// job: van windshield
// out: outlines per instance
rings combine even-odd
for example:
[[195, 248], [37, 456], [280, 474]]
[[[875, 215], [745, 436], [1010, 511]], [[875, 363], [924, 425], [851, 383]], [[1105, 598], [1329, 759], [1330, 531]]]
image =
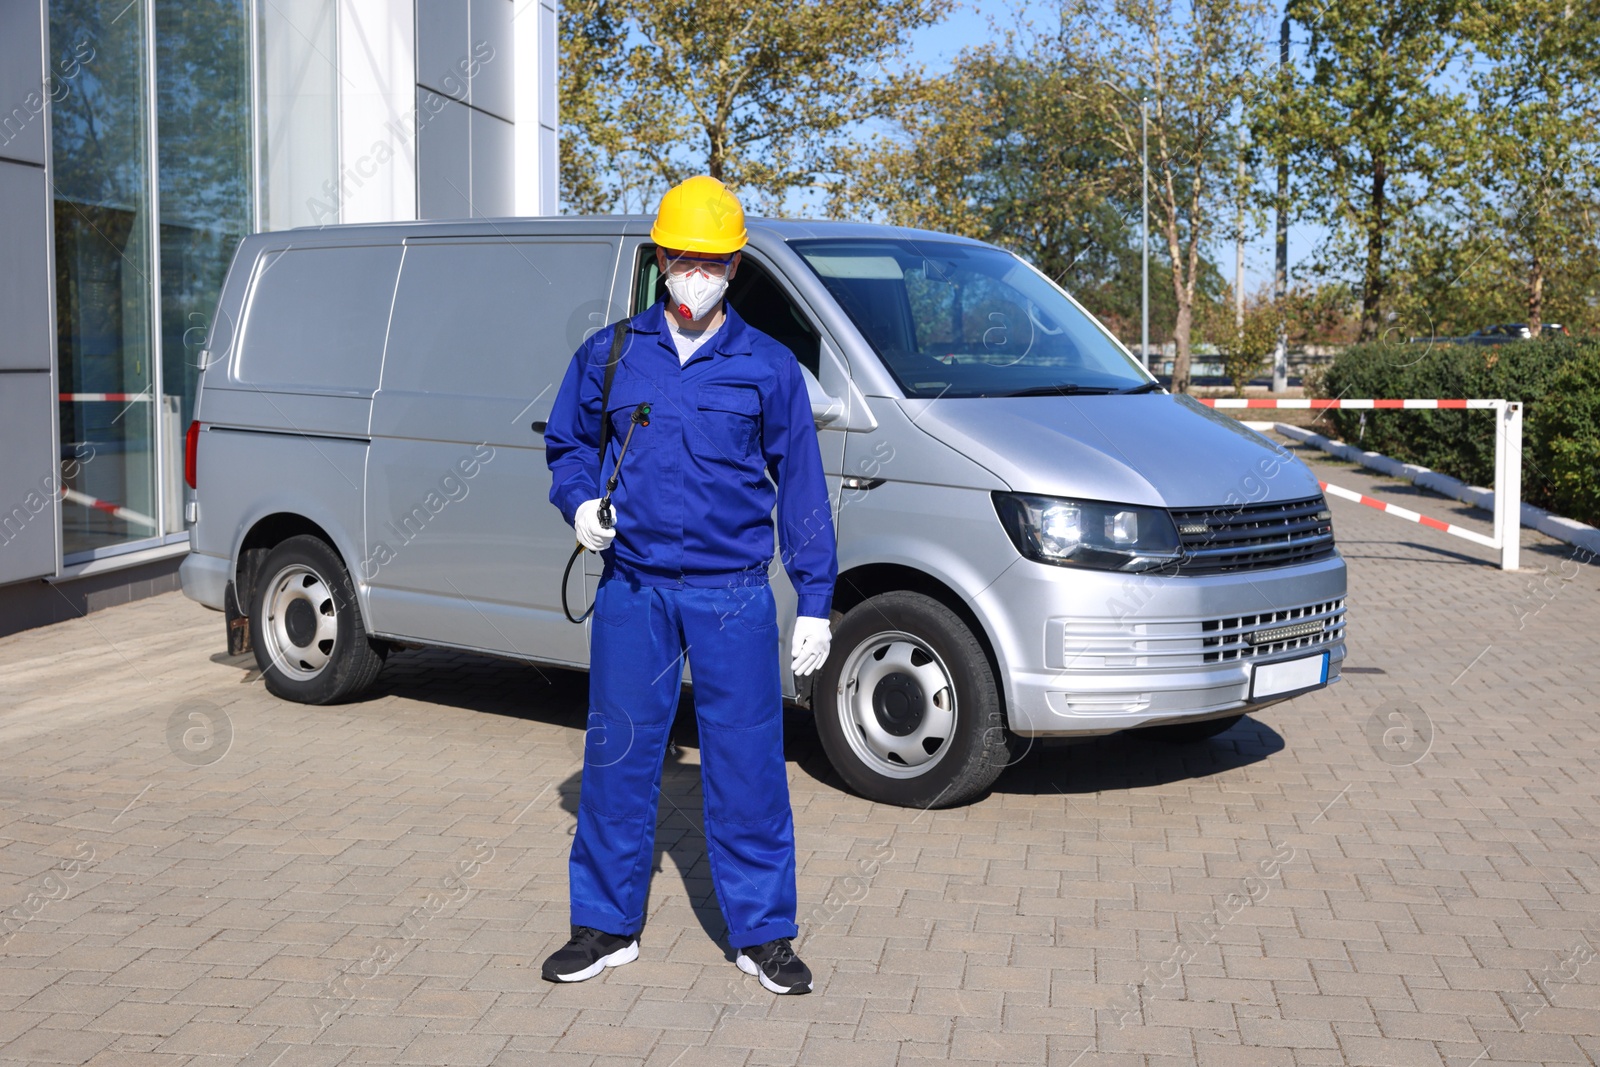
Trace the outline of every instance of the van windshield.
[[979, 397], [1113, 393], [1155, 387], [1134, 360], [1059, 289], [1022, 259], [995, 248], [950, 242], [885, 238], [791, 242], [872, 346], [908, 397]]

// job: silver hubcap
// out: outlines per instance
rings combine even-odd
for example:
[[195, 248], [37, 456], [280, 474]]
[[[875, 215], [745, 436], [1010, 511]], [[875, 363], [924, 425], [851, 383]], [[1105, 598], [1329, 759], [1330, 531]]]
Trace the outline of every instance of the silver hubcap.
[[933, 650], [917, 636], [902, 632], [879, 633], [856, 647], [842, 669], [836, 702], [842, 730], [856, 756], [876, 773], [893, 778], [913, 778], [929, 772], [949, 750], [956, 725], [956, 697], [949, 670]]
[[302, 565], [290, 565], [273, 577], [264, 600], [266, 615], [262, 629], [271, 660], [283, 673], [297, 680], [310, 680], [318, 675], [331, 658], [335, 645], [338, 624], [337, 605], [330, 588], [316, 572]]

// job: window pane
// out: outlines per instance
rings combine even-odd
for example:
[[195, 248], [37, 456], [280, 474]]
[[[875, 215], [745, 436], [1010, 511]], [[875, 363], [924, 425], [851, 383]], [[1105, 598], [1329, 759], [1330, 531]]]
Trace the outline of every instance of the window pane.
[[162, 378], [161, 430], [167, 447], [161, 481], [168, 505], [165, 516], [169, 532], [183, 529], [183, 432], [191, 417], [199, 365], [219, 290], [235, 248], [251, 226], [248, 4], [243, 0], [155, 0], [160, 247]]
[[150, 174], [148, 155], [146, 33], [142, 4], [57, 0], [49, 4], [52, 59], [65, 62], [84, 41], [94, 50], [64, 97], [53, 104], [52, 125], [58, 351], [63, 486], [63, 548], [66, 555], [157, 535], [152, 404]]

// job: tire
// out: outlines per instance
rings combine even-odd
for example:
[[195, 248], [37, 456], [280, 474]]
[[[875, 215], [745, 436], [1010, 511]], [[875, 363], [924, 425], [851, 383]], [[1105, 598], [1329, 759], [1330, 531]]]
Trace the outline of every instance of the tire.
[[251, 600], [249, 622], [253, 650], [268, 690], [282, 699], [316, 705], [349, 701], [373, 682], [382, 666], [384, 647], [368, 638], [350, 577], [335, 551], [315, 535], [298, 535], [281, 542], [268, 553], [256, 577]]
[[899, 591], [874, 596], [848, 611], [834, 631], [833, 648], [814, 685], [813, 702], [819, 737], [832, 765], [851, 789], [867, 799], [907, 807], [947, 807], [966, 803], [986, 791], [1009, 763], [1017, 740], [1006, 729], [999, 690], [986, 651], [961, 618], [938, 601], [921, 594]]
[[1193, 722], [1183, 722], [1145, 728], [1139, 732], [1150, 735], [1154, 739], [1165, 743], [1176, 744], [1193, 743], [1209, 739], [1229, 730], [1240, 722], [1245, 716], [1240, 714], [1232, 716], [1204, 720]]

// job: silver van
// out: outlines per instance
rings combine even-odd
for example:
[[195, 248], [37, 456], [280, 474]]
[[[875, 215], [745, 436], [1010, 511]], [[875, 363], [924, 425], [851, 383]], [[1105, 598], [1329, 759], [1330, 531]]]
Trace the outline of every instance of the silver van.
[[[1164, 740], [1195, 741], [1226, 730], [1245, 714], [1337, 681], [1344, 654], [1346, 572], [1317, 480], [1294, 456], [1235, 421], [1162, 387], [1065, 291], [1019, 258], [987, 244], [935, 233], [848, 223], [750, 220], [750, 241], [728, 297], [744, 319], [790, 348], [807, 372], [839, 541], [833, 651], [823, 670], [786, 694], [812, 711], [828, 757], [850, 787], [873, 799], [906, 805], [959, 804], [981, 794], [1034, 737], [1096, 735], [1138, 727]], [[187, 447], [193, 546], [180, 571], [187, 596], [225, 613], [231, 651], [252, 649], [273, 694], [320, 704], [355, 698], [395, 647], [442, 646], [583, 669], [588, 631], [563, 617], [561, 576], [575, 537], [552, 505], [541, 432], [572, 352], [595, 329], [648, 307], [662, 290], [645, 217], [480, 220], [332, 227], [257, 234], [242, 241], [220, 298]], [[583, 605], [593, 597], [601, 561], [590, 553], [566, 593]], [[792, 622], [794, 594], [777, 559], [771, 570], [781, 614]]]

